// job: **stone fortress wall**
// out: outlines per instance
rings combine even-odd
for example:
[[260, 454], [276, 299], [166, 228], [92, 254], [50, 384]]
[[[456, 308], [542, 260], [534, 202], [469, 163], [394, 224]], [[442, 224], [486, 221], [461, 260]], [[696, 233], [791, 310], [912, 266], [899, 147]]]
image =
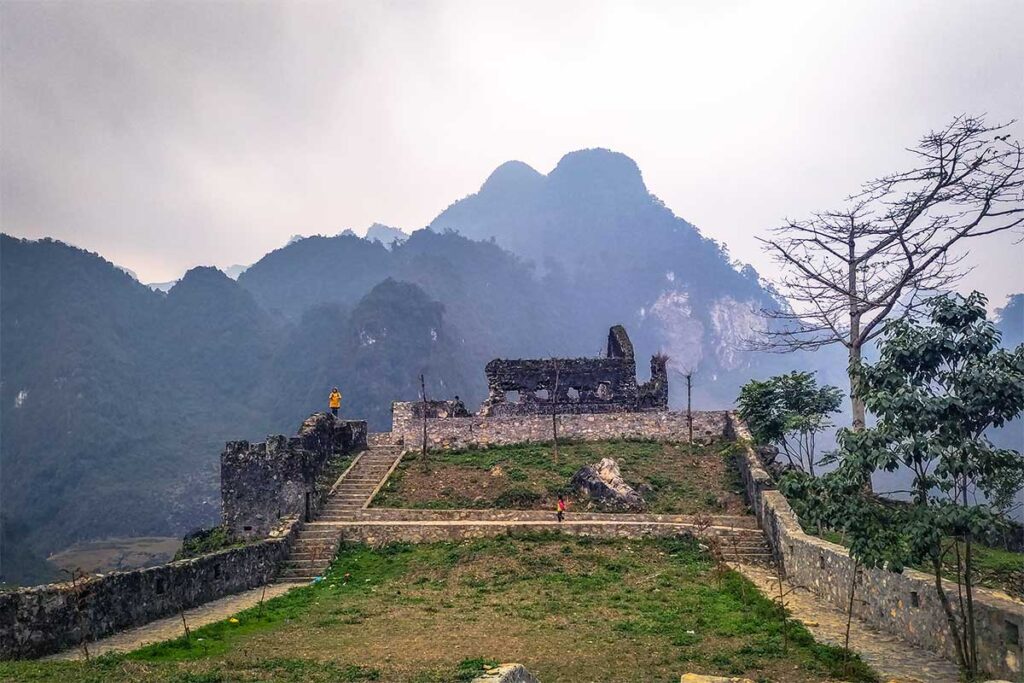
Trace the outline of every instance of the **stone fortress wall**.
[[225, 596], [263, 585], [274, 579], [286, 560], [308, 509], [313, 515], [334, 481], [323, 476], [334, 459], [366, 448], [367, 430], [365, 421], [343, 421], [321, 412], [304, 421], [296, 437], [273, 436], [261, 443], [229, 442], [223, 452], [221, 467], [224, 523], [240, 539], [254, 540], [249, 544], [149, 568], [87, 577], [73, 585], [58, 583], [0, 593], [0, 659], [40, 657], [187, 609]]
[[[596, 358], [494, 359], [484, 367], [488, 384], [488, 396], [478, 415], [489, 417], [502, 417], [518, 415], [551, 414], [556, 407], [559, 413], [600, 413], [668, 410], [668, 395], [667, 356], [657, 354], [650, 359], [651, 379], [643, 384], [638, 383], [633, 345], [622, 325], [615, 325], [609, 331], [605, 356]], [[517, 395], [516, 400], [509, 400], [510, 391]]]
[[[556, 424], [559, 439], [586, 441], [621, 439], [687, 441], [692, 430], [694, 440], [738, 439], [747, 445], [736, 459], [753, 512], [788, 580], [845, 610], [855, 567], [845, 548], [805, 534], [792, 510], [750, 446], [750, 433], [735, 415], [726, 411], [668, 412], [664, 357], [652, 357], [652, 380], [644, 385], [636, 384], [631, 344], [621, 326], [610, 330], [608, 358], [537, 361], [494, 361], [487, 366], [491, 394], [478, 415], [470, 415], [460, 401], [394, 402], [392, 433], [373, 437], [411, 450], [423, 446], [424, 428], [429, 449], [480, 447], [552, 440]], [[270, 581], [279, 572], [304, 521], [315, 515], [340, 471], [331, 468], [345, 455], [367, 448], [366, 422], [337, 420], [321, 412], [304, 421], [295, 437], [274, 436], [261, 443], [229, 442], [224, 450], [221, 469], [224, 524], [236, 538], [255, 540], [250, 544], [152, 568], [89, 578], [81, 585], [55, 584], [0, 594], [0, 658], [40, 656]], [[864, 569], [858, 573], [856, 613], [863, 621], [952, 659], [955, 655], [931, 576], [908, 569], [901, 574]], [[1024, 604], [1000, 592], [978, 589], [975, 596], [981, 663], [988, 673], [1022, 681]], [[370, 542], [449, 540], [512, 532], [514, 525], [498, 526], [498, 512], [490, 524], [475, 520], [422, 519], [414, 526], [400, 524], [407, 516], [432, 517], [428, 511], [374, 511], [379, 519], [360, 521], [358, 517], [341, 533], [345, 538]], [[626, 516], [576, 520], [577, 533], [599, 536], [652, 536], [679, 533], [685, 522], [647, 514], [629, 524]], [[512, 520], [518, 531], [529, 532], [536, 521], [528, 516]], [[522, 399], [510, 404], [507, 391], [519, 391]], [[752, 532], [730, 526], [722, 533]]]
[[308, 520], [315, 516], [333, 480], [324, 481], [322, 476], [331, 474], [327, 464], [331, 458], [365, 449], [367, 445], [367, 426], [365, 421], [341, 420], [325, 413], [317, 413], [304, 420], [295, 437], [271, 436], [264, 442], [251, 444], [246, 441], [228, 442], [221, 456], [221, 484], [222, 514], [225, 525], [234, 537], [248, 539], [265, 537], [283, 518], [302, 518]]
[[[736, 460], [745, 485], [748, 499], [767, 537], [776, 559], [790, 584], [805, 587], [842, 610], [847, 610], [851, 580], [858, 573], [854, 605], [854, 614], [863, 621], [956, 662], [955, 646], [949, 635], [945, 613], [937, 597], [933, 576], [911, 569], [898, 573], [875, 569], [857, 569], [845, 548], [805, 533], [785, 496], [775, 488], [775, 484], [751, 446], [751, 435], [739, 418], [729, 414], [729, 434], [747, 445]], [[976, 587], [974, 601], [981, 668], [992, 675], [1015, 681], [1024, 679], [1022, 668], [1024, 645], [1024, 603], [998, 591]], [[956, 585], [946, 581], [946, 591], [956, 599]]]
[[[491, 446], [553, 440], [553, 419], [551, 414], [520, 415], [507, 417], [459, 416], [448, 417], [446, 413], [427, 410], [427, 448], [460, 449], [475, 446]], [[674, 441], [687, 441], [689, 433], [689, 420], [686, 412], [628, 412], [585, 414], [558, 414], [556, 418], [559, 439], [586, 441], [618, 439]], [[420, 402], [394, 402], [392, 406], [392, 439], [408, 448], [420, 448], [423, 440], [423, 410]], [[721, 437], [726, 431], [727, 411], [694, 411], [692, 415], [694, 440], [706, 443]]]

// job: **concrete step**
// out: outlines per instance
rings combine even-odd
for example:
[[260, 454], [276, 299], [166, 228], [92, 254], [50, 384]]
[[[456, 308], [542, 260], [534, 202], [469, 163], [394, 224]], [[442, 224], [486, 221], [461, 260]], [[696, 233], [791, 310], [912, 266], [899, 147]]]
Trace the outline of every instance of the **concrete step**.
[[306, 568], [323, 568], [329, 566], [331, 558], [326, 560], [318, 558], [314, 559], [290, 559], [285, 567], [291, 569]]

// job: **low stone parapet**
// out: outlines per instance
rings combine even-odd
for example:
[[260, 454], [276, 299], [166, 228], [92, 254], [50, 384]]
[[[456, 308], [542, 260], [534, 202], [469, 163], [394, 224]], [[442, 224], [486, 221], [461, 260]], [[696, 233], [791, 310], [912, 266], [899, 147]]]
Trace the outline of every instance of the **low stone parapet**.
[[423, 543], [503, 536], [530, 535], [541, 533], [558, 533], [599, 538], [705, 538], [716, 537], [724, 541], [737, 537], [762, 538], [760, 530], [652, 521], [604, 521], [592, 520], [556, 522], [552, 521], [493, 521], [467, 520], [463, 521], [426, 521], [410, 522], [388, 521], [365, 521], [347, 522], [336, 527], [342, 540], [378, 546], [396, 542]]
[[[359, 511], [354, 517], [354, 521], [460, 521], [464, 520], [487, 521], [551, 521], [555, 519], [555, 511], [533, 510], [465, 509], [443, 510], [407, 508], [371, 508]], [[755, 518], [748, 515], [696, 515], [586, 512], [567, 512], [566, 521], [639, 522], [652, 522], [696, 525], [710, 521], [712, 525], [739, 528], [760, 529]]]
[[75, 583], [58, 583], [0, 593], [0, 659], [33, 658], [47, 655], [179, 612], [225, 596], [263, 585], [271, 581], [287, 556], [293, 539], [296, 523], [291, 521], [279, 529], [276, 537], [242, 546], [149, 568], [87, 577]]
[[[934, 576], [910, 569], [898, 573], [875, 569], [858, 569], [845, 548], [805, 533], [789, 503], [762, 466], [749, 441], [749, 432], [738, 417], [730, 415], [733, 433], [747, 445], [738, 457], [737, 462], [751, 504], [773, 551], [791, 584], [805, 587], [842, 610], [848, 609], [850, 586], [855, 574], [859, 573], [853, 614], [863, 621], [956, 662], [955, 646], [949, 632], [944, 611], [936, 593]], [[1024, 659], [1024, 603], [998, 591], [975, 587], [974, 602], [980, 666], [986, 673], [1022, 681]], [[946, 580], [945, 587], [948, 594], [957, 596], [957, 586]]]
[[[552, 415], [522, 415], [505, 417], [483, 417], [479, 416], [427, 418], [427, 448], [452, 449], [553, 441], [554, 430]], [[561, 414], [556, 417], [559, 439], [582, 441], [625, 440], [649, 440], [685, 442], [689, 439], [689, 421], [686, 412], [661, 411], [657, 412], [617, 412], [594, 414]], [[423, 418], [416, 415], [415, 402], [394, 402], [392, 409], [392, 437], [409, 448], [421, 447], [423, 439]], [[723, 438], [729, 429], [726, 411], [697, 411], [692, 413], [694, 441], [706, 443]]]

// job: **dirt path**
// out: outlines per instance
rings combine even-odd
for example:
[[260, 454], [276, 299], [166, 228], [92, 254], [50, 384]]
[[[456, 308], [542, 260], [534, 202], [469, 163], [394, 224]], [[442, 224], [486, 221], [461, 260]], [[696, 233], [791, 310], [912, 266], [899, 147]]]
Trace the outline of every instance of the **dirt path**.
[[[89, 644], [90, 657], [112, 652], [128, 652], [150, 644], [176, 638], [184, 634], [180, 614], [154, 621], [139, 627], [117, 633]], [[263, 594], [263, 588], [258, 588], [207, 603], [184, 613], [190, 629], [195, 629], [207, 624], [225, 619], [243, 610], [258, 604]], [[49, 660], [78, 660], [84, 657], [81, 647], [76, 647], [45, 658]], [[266, 587], [266, 600], [282, 594], [293, 588], [297, 584], [271, 584]]]
[[[956, 665], [932, 652], [917, 648], [895, 636], [879, 631], [855, 618], [851, 624], [850, 647], [886, 681], [898, 681], [902, 683], [956, 683], [960, 679]], [[797, 590], [786, 595], [787, 605], [793, 617], [803, 623], [818, 642], [843, 646], [847, 618], [843, 611], [826, 603], [807, 590]], [[752, 581], [767, 596], [772, 597], [778, 594], [778, 583], [774, 573], [763, 567], [747, 565], [734, 565], [736, 569]], [[784, 581], [784, 591], [790, 587]]]

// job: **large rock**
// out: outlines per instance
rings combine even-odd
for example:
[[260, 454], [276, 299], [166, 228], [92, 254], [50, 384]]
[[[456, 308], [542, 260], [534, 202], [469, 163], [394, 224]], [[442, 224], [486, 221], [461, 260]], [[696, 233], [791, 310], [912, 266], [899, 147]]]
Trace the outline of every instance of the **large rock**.
[[486, 670], [484, 674], [473, 679], [471, 683], [540, 683], [538, 679], [529, 672], [522, 664], [503, 664], [491, 669]]
[[646, 503], [641, 495], [623, 480], [617, 462], [610, 458], [603, 458], [599, 463], [586, 465], [575, 473], [570, 482], [570, 486], [582, 496], [602, 506], [620, 510], [641, 511], [646, 508]]

